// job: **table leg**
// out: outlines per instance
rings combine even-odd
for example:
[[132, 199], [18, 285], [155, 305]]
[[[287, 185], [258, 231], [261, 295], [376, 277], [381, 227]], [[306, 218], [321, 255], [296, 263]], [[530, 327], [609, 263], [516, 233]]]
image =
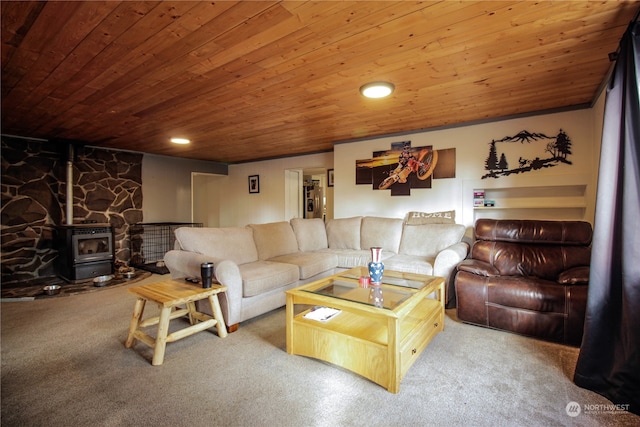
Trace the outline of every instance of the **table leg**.
[[158, 329], [152, 362], [152, 365], [161, 365], [163, 362], [166, 347], [167, 339], [167, 335], [169, 326], [170, 318], [170, 314], [173, 307], [161, 307], [161, 310], [159, 318]]
[[214, 319], [217, 321], [216, 325], [219, 337], [223, 338], [227, 336], [227, 331], [223, 317], [217, 294], [209, 295], [209, 302], [210, 302]]
[[191, 302], [187, 303], [189, 321], [191, 325], [194, 325], [196, 323], [196, 319], [194, 318], [193, 313], [197, 312], [196, 307], [194, 302]]
[[130, 325], [126, 341], [125, 342], [125, 347], [128, 348], [132, 347], [135, 343], [135, 339], [134, 335], [139, 326], [140, 320], [142, 316], [144, 309], [146, 300], [142, 298], [138, 298], [135, 304], [133, 314], [130, 323]]
[[292, 295], [286, 294], [286, 319], [285, 323], [286, 337], [286, 350], [288, 354], [293, 354], [293, 330], [294, 304], [294, 300]]

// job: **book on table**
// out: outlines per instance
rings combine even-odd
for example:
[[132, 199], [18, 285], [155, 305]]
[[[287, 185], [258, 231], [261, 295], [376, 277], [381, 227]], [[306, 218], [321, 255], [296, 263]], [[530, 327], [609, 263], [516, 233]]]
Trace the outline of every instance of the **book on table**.
[[327, 321], [333, 318], [339, 314], [341, 310], [329, 307], [318, 306], [313, 308], [313, 309], [303, 316], [306, 318], [318, 321]]

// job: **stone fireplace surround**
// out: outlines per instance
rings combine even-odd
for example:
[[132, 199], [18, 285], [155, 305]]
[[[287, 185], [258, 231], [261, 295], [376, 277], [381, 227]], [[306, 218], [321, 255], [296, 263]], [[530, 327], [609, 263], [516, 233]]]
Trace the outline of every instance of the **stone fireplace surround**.
[[[2, 164], [2, 179], [1, 188], [2, 286], [27, 286], [57, 275], [52, 264], [58, 253], [52, 246], [55, 226], [65, 224], [67, 142], [41, 141], [2, 136], [1, 146]], [[142, 222], [142, 154], [101, 149], [79, 145], [75, 145], [75, 155], [73, 170], [73, 223], [87, 222], [108, 223], [113, 227], [116, 259], [126, 262], [130, 259], [128, 225]]]

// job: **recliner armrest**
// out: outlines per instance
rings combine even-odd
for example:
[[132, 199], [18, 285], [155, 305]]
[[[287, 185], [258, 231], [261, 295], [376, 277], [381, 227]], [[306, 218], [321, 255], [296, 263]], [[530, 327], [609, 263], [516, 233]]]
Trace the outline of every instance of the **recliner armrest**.
[[463, 271], [478, 275], [487, 277], [498, 276], [500, 275], [499, 271], [493, 266], [486, 262], [478, 260], [472, 259], [465, 259], [457, 265], [457, 271]]
[[560, 274], [557, 281], [560, 284], [566, 285], [587, 284], [589, 283], [590, 267], [588, 266], [581, 266], [579, 267], [575, 267], [565, 271]]

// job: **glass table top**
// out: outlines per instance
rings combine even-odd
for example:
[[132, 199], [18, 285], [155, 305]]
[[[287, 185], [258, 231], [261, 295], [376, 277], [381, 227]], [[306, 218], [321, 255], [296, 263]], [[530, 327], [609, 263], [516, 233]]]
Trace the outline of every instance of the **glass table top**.
[[309, 290], [309, 292], [355, 302], [388, 309], [393, 309], [409, 298], [414, 293], [407, 290], [390, 288], [385, 286], [371, 286], [366, 288], [362, 287], [356, 282], [335, 279], [327, 284], [317, 289]]
[[315, 286], [306, 287], [303, 291], [382, 308], [393, 310], [419, 291], [435, 283], [436, 277], [392, 271], [385, 272], [380, 285], [371, 285], [364, 287], [359, 284], [359, 277], [368, 275], [368, 269], [364, 267], [356, 267], [340, 273]]
[[[424, 280], [414, 280], [406, 278], [400, 277], [394, 277], [387, 275], [383, 275], [382, 282], [383, 285], [390, 285], [414, 289], [419, 290], [425, 287], [429, 282]], [[348, 270], [340, 274], [340, 277], [343, 277], [358, 280], [360, 276], [355, 272]], [[403, 275], [402, 273], [398, 273], [398, 275]], [[367, 273], [362, 275], [368, 275]]]

